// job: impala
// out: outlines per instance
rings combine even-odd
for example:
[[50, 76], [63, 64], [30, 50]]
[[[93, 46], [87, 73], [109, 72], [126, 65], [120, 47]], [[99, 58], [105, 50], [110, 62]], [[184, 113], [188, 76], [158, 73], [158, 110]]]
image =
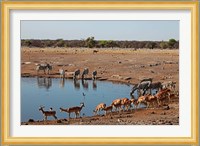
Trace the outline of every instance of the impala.
[[161, 101], [166, 99], [167, 97], [170, 103], [170, 92], [171, 90], [167, 88], [165, 89], [164, 89], [160, 91], [155, 95], [157, 99], [158, 105], [161, 105]]
[[150, 106], [151, 103], [153, 107], [154, 105], [157, 101], [157, 97], [152, 95], [150, 95], [145, 97], [147, 98], [145, 99], [147, 103], [147, 108], [151, 107]]
[[121, 99], [116, 99], [112, 101], [111, 105], [116, 108], [115, 109], [117, 112], [117, 108], [119, 112], [121, 109]]
[[62, 108], [60, 108], [60, 112], [67, 112], [69, 114], [69, 118], [70, 118], [70, 114], [74, 112], [75, 113], [75, 117], [76, 119], [79, 115], [80, 117], [80, 113], [83, 107], [85, 107], [84, 104], [85, 103], [80, 103], [80, 106], [71, 107], [66, 109]]
[[103, 110], [106, 106], [106, 104], [105, 103], [101, 103], [96, 106], [95, 110], [93, 110], [94, 115], [95, 115], [101, 111], [99, 110]]
[[50, 110], [51, 111], [44, 111], [44, 108], [46, 107], [42, 106], [39, 108], [39, 112], [40, 110], [43, 114], [44, 118], [44, 120], [48, 120], [47, 119], [48, 116], [52, 116], [56, 119], [57, 119], [56, 115], [56, 111], [53, 111], [51, 107]]
[[129, 100], [129, 99], [125, 97], [126, 98], [121, 98], [121, 107], [122, 105], [124, 109], [125, 108], [125, 104], [127, 104]]
[[136, 109], [137, 108], [139, 108], [141, 103], [147, 104], [146, 99], [146, 97], [150, 95], [151, 94], [146, 94], [148, 95], [141, 96], [138, 98], [136, 103], [137, 103]]
[[103, 110], [105, 111], [105, 115], [108, 113], [106, 112], [110, 112], [111, 114], [113, 107], [112, 105], [105, 107]]

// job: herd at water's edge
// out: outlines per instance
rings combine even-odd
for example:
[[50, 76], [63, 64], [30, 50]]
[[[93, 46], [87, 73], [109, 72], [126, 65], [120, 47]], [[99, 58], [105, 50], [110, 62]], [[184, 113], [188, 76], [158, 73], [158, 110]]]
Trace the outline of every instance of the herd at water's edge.
[[[131, 111], [140, 107], [141, 102], [142, 103], [146, 105], [146, 108], [150, 108], [152, 105], [152, 108], [156, 108], [166, 104], [167, 102], [170, 103], [170, 99], [178, 95], [179, 94], [175, 92], [175, 88], [176, 82], [170, 81], [162, 83], [161, 82], [157, 82], [153, 83], [152, 78], [148, 78], [140, 81], [140, 83], [134, 85], [129, 94], [133, 97], [131, 99], [125, 98], [127, 97], [114, 99], [111, 104], [107, 106], [104, 102], [99, 103], [93, 111], [94, 115], [98, 115], [100, 111], [104, 111], [106, 116], [109, 112], [111, 115], [113, 111], [114, 112]], [[75, 114], [75, 118], [80, 117], [80, 113], [83, 107], [85, 107], [84, 103], [80, 103], [80, 106], [76, 106], [65, 108], [60, 107], [60, 112], [64, 112], [68, 113], [70, 119], [70, 114], [73, 113]], [[43, 70], [46, 75], [46, 70], [49, 75], [49, 71], [52, 70], [52, 66], [47, 63], [48, 64], [37, 64], [36, 70], [38, 74], [40, 70]], [[43, 110], [44, 106], [41, 106], [39, 110], [41, 111], [44, 117], [44, 121], [45, 119], [46, 121], [48, 116], [52, 116], [56, 119], [57, 119], [56, 115], [56, 111], [55, 111], [51, 109], [49, 111], [45, 111]], [[85, 67], [83, 71], [80, 79], [85, 80], [85, 76], [89, 74], [89, 69]], [[76, 69], [73, 73], [73, 80], [77, 80], [80, 74], [80, 69]], [[66, 71], [62, 68], [58, 70], [61, 78], [65, 78]], [[96, 70], [92, 72], [92, 80], [96, 80], [97, 75], [97, 71]], [[138, 95], [138, 99], [134, 98], [133, 94], [136, 90], [137, 91], [139, 96]], [[151, 90], [153, 89], [157, 89], [156, 93], [152, 95]]]

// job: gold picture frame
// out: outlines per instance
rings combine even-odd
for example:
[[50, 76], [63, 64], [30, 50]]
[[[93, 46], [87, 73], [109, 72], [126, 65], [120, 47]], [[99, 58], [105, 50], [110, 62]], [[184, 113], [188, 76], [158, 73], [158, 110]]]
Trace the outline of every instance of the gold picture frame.
[[[198, 56], [199, 52], [198, 47], [198, 22], [199, 18], [198, 11], [198, 1], [162, 2], [98, 2], [93, 2], [89, 1], [79, 2], [13, 2], [7, 2], [3, 1], [2, 4], [2, 53], [1, 57], [2, 73], [2, 81], [1, 106], [2, 110], [1, 117], [2, 126], [1, 130], [2, 136], [2, 144], [198, 144], [199, 140], [199, 131], [198, 133], [199, 125], [199, 109], [198, 105], [199, 101], [198, 89], [199, 87], [198, 76], [199, 72], [198, 63]], [[10, 14], [11, 10], [187, 10], [191, 11], [191, 27], [192, 37], [191, 64], [192, 68], [191, 69], [192, 73], [191, 82], [192, 88], [191, 111], [191, 137], [119, 137], [54, 137], [11, 137], [9, 133], [10, 129], [9, 122], [10, 124], [10, 76], [9, 78], [10, 70], [10, 32]]]

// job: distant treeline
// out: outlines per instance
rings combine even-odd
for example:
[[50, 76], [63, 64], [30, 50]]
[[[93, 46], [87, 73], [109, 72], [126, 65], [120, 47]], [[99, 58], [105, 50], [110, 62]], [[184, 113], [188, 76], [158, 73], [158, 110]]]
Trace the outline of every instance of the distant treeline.
[[131, 48], [138, 49], [147, 48], [152, 49], [156, 48], [165, 49], [178, 49], [179, 47], [179, 41], [174, 40], [176, 39], [171, 39], [168, 41], [123, 41], [105, 40], [95, 40], [94, 37], [89, 37], [85, 40], [65, 40], [61, 39], [53, 40], [41, 40], [31, 39], [21, 40], [21, 46], [26, 47], [37, 47], [41, 48], [50, 47], [69, 47], [71, 48], [76, 47], [80, 47], [99, 48]]

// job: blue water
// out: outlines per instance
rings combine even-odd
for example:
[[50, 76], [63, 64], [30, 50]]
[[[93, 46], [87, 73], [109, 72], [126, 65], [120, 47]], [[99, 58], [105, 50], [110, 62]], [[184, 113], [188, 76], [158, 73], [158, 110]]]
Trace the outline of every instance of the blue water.
[[[74, 106], [79, 106], [81, 102], [85, 102], [85, 106], [81, 112], [81, 116], [89, 116], [93, 115], [93, 111], [98, 104], [102, 102], [106, 103], [106, 105], [110, 105], [113, 100], [117, 98], [128, 97], [126, 98], [131, 98], [129, 94], [132, 87], [128, 85], [124, 84], [116, 83], [105, 81], [94, 81], [88, 80], [83, 82], [79, 80], [75, 82], [69, 79], [62, 79], [40, 78], [21, 78], [21, 121], [24, 122], [30, 119], [38, 120], [42, 120], [44, 118], [40, 110], [39, 112], [39, 106], [45, 106], [44, 110], [49, 110], [50, 106], [57, 112], [56, 115], [59, 119], [64, 118], [68, 118], [68, 114], [64, 112], [60, 112], [59, 108], [61, 107], [66, 108]], [[71, 117], [74, 117], [74, 114], [71, 114]], [[48, 119], [53, 119], [52, 117], [48, 117]], [[85, 96], [82, 96], [84, 92]]]

